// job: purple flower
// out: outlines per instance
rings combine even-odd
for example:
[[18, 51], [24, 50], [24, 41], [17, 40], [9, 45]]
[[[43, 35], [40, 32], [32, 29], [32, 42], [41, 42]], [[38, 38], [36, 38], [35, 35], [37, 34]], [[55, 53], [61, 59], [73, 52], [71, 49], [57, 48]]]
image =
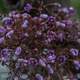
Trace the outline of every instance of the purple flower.
[[36, 77], [37, 80], [44, 80], [43, 76], [42, 75], [37, 73], [35, 77]]
[[48, 42], [50, 42], [56, 39], [56, 35], [57, 36], [55, 32], [51, 31], [48, 31], [47, 33], [47, 37], [46, 35]]
[[63, 7], [61, 11], [67, 14], [69, 13], [69, 12], [68, 8], [64, 7], [64, 9]]
[[13, 30], [9, 31], [6, 35], [6, 37], [10, 38], [10, 40], [13, 35], [14, 31], [15, 30]]
[[70, 51], [71, 55], [74, 56], [78, 56], [79, 54], [79, 50], [77, 49], [71, 48]]
[[80, 61], [76, 60], [73, 61], [73, 62], [76, 69], [79, 70], [80, 68]]
[[6, 29], [2, 26], [0, 26], [0, 37], [4, 36], [6, 32]]
[[46, 64], [44, 60], [40, 59], [39, 60], [39, 64], [44, 67], [46, 67]]
[[11, 49], [5, 48], [1, 50], [1, 57], [3, 62], [6, 61], [8, 61], [13, 50]]
[[3, 44], [5, 40], [4, 36], [3, 38], [2, 36], [0, 39], [0, 44]]
[[63, 42], [64, 38], [64, 34], [62, 32], [57, 35], [59, 36], [57, 36], [60, 41]]
[[72, 27], [72, 23], [73, 24], [71, 20], [64, 20], [62, 21], [66, 26], [68, 28]]
[[30, 12], [31, 8], [32, 10], [32, 5], [28, 3], [24, 5], [24, 10], [28, 12]]
[[4, 26], [9, 26], [13, 24], [13, 22], [12, 18], [8, 17], [4, 17], [6, 18], [3, 18], [2, 23], [3, 21]]
[[25, 28], [27, 28], [29, 23], [28, 20], [24, 20], [26, 21], [23, 21], [22, 27]]
[[48, 19], [49, 22], [54, 22], [56, 18], [52, 16], [49, 16]]
[[65, 55], [62, 55], [58, 57], [59, 62], [64, 63], [66, 62], [67, 58]]
[[27, 13], [23, 13], [22, 15], [23, 19], [28, 18], [28, 16], [31, 16]]
[[15, 51], [15, 55], [20, 55], [22, 51], [22, 48], [21, 47], [17, 47]]
[[7, 48], [5, 48], [1, 50], [2, 57], [3, 56], [5, 56], [9, 54], [9, 49]]
[[29, 58], [28, 60], [28, 64], [34, 66], [36, 66], [38, 64], [38, 60], [35, 58]]
[[56, 56], [53, 52], [49, 52], [47, 56], [47, 60], [48, 62], [53, 63], [55, 62]]
[[13, 54], [13, 50], [11, 49], [5, 48], [1, 50], [2, 57], [3, 56], [7, 56], [8, 55], [9, 56], [12, 52]]
[[22, 16], [20, 15], [22, 14], [18, 13], [14, 15], [14, 18], [20, 18]]
[[53, 68], [48, 64], [46, 68], [47, 68], [49, 74], [53, 74], [54, 72]]

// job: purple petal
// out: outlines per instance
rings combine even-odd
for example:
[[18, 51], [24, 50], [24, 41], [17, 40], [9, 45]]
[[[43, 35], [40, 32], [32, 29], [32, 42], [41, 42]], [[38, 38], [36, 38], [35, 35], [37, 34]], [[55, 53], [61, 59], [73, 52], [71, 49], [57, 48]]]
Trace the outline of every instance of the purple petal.
[[9, 31], [6, 35], [6, 37], [11, 38], [14, 32], [14, 30]]
[[29, 24], [28, 20], [25, 20], [22, 25], [23, 28], [27, 28], [28, 26], [28, 22]]
[[39, 80], [44, 80], [43, 76], [40, 74], [36, 74], [36, 79]]
[[54, 71], [52, 67], [48, 64], [47, 67], [49, 73], [52, 74], [54, 73]]
[[47, 60], [52, 63], [54, 63], [56, 58], [56, 56], [54, 54], [50, 55], [52, 54], [48, 55]]
[[73, 62], [76, 69], [79, 70], [80, 68], [80, 61], [76, 60], [73, 61]]
[[15, 52], [16, 55], [20, 55], [22, 50], [22, 48], [21, 47], [17, 47], [15, 51]]
[[39, 64], [44, 67], [46, 67], [46, 65], [45, 61], [44, 61], [41, 59], [39, 59]]
[[48, 17], [48, 15], [46, 14], [41, 14], [40, 17], [44, 19], [47, 19]]
[[0, 40], [0, 44], [4, 43], [5, 38], [3, 37], [1, 37]]

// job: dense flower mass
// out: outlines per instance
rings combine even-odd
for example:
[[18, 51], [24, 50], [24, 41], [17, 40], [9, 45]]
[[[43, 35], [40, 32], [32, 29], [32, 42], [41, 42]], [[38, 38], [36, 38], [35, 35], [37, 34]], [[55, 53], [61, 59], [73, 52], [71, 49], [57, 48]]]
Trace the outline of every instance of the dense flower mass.
[[[19, 79], [17, 80], [53, 80], [53, 76], [52, 75], [56, 74], [60, 67], [64, 67], [62, 66], [69, 68], [68, 70], [71, 71], [70, 68], [71, 68], [70, 64], [71, 62], [73, 67], [74, 65], [74, 69], [79, 70], [80, 70], [80, 53], [79, 48], [74, 45], [72, 45], [76, 42], [76, 45], [78, 46], [77, 42], [75, 41], [78, 39], [78, 31], [76, 22], [71, 18], [72, 14], [73, 16], [75, 12], [73, 8], [71, 7], [65, 7], [59, 6], [54, 4], [55, 8], [56, 6], [56, 11], [53, 7], [54, 11], [52, 16], [46, 13], [40, 12], [42, 11], [36, 10], [40, 13], [38, 14], [40, 15], [36, 16], [35, 13], [33, 17], [30, 13], [33, 9], [34, 7], [28, 3], [25, 6], [24, 4], [24, 9], [22, 12], [18, 11], [11, 11], [7, 16], [2, 19], [2, 25], [0, 28], [0, 55], [1, 61], [3, 65], [7, 65], [10, 69], [12, 73], [14, 72], [13, 77], [16, 80], [17, 77]], [[12, 80], [14, 80], [13, 79], [9, 79]], [[49, 79], [48, 78], [49, 76]]]

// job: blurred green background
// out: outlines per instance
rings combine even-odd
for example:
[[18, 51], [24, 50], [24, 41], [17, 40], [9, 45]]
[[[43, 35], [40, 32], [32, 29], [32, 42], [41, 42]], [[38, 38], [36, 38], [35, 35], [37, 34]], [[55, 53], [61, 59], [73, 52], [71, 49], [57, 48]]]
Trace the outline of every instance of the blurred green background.
[[77, 12], [77, 18], [80, 18], [80, 0], [71, 0], [71, 5], [74, 6]]
[[7, 8], [5, 4], [4, 5], [4, 0], [0, 0], [0, 12], [4, 12], [4, 14], [7, 10]]

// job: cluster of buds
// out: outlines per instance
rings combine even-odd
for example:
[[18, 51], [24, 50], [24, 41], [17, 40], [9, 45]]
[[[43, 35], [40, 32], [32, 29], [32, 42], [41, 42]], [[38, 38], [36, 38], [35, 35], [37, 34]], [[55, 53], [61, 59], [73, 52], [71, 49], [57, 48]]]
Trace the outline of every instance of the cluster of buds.
[[[68, 66], [69, 69], [70, 61], [74, 67], [74, 69], [79, 70], [80, 70], [80, 53], [79, 48], [77, 48], [71, 44], [69, 43], [74, 42], [76, 42], [79, 36], [77, 35], [78, 33], [77, 25], [74, 20], [72, 20], [71, 16], [75, 13], [74, 9], [72, 7], [64, 8], [61, 6], [57, 6], [61, 4], [59, 4], [55, 5], [54, 14], [54, 16], [49, 15], [45, 13], [40, 12], [40, 14], [36, 16], [35, 13], [33, 17], [31, 14], [30, 14], [33, 9], [33, 6], [29, 3], [25, 5], [24, 8], [23, 12], [17, 11], [11, 11], [7, 16], [3, 18], [1, 27], [0, 28], [0, 57], [2, 64], [3, 65], [7, 65], [10, 69], [13, 74], [14, 72], [13, 79], [9, 79], [12, 80], [16, 80], [16, 78], [19, 80], [53, 80], [53, 75], [57, 72], [59, 67]], [[50, 79], [47, 78], [49, 77]], [[39, 11], [38, 9], [37, 11]]]

